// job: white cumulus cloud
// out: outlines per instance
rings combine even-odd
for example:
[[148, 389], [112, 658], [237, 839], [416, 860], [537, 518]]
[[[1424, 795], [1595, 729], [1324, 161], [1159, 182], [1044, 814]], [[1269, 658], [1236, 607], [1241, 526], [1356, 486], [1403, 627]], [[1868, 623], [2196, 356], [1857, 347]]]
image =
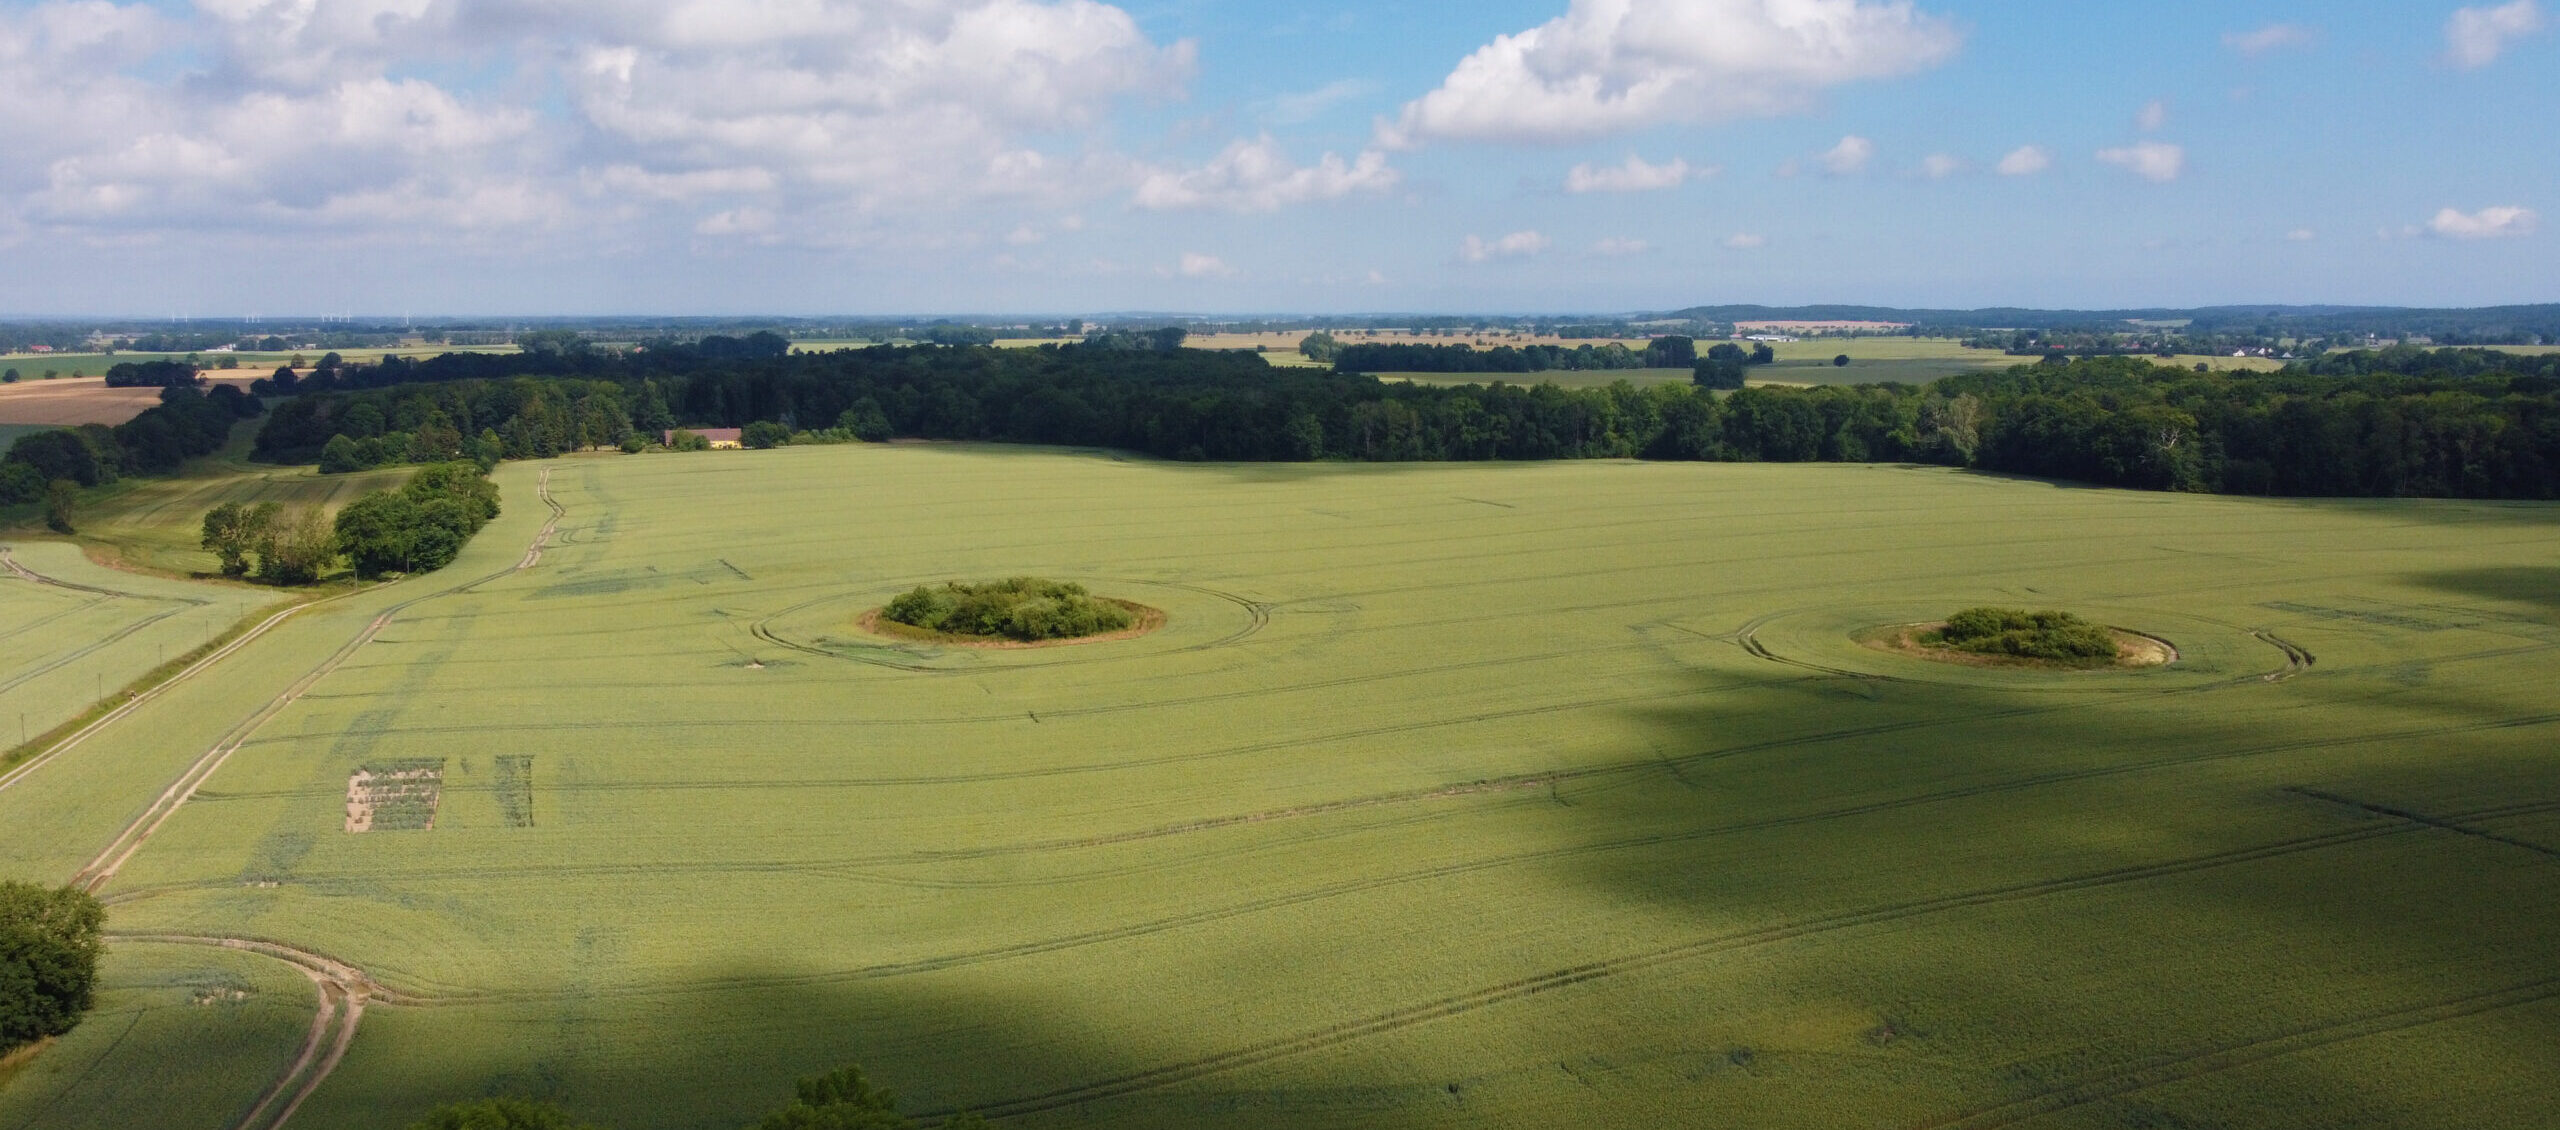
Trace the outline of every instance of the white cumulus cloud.
[[2540, 217], [2533, 209], [2515, 206], [2488, 207], [2468, 213], [2452, 208], [2442, 209], [2427, 226], [2427, 230], [2438, 237], [2466, 241], [2530, 236], [2538, 230]]
[[2183, 173], [2186, 161], [2185, 150], [2179, 145], [2153, 141], [2143, 141], [2130, 146], [2101, 150], [2096, 156], [2101, 162], [2121, 167], [2155, 183], [2167, 183], [2177, 180]]
[[1534, 257], [1546, 251], [1553, 241], [1533, 229], [1509, 234], [1490, 241], [1474, 235], [1468, 236], [1462, 244], [1459, 255], [1462, 261], [1472, 264], [1480, 264], [1496, 260]]
[[2285, 238], [2291, 242], [2304, 243], [2315, 242], [2318, 238], [2317, 232], [2308, 228], [2298, 228], [2288, 232]]
[[1763, 235], [1751, 233], [1736, 233], [1722, 242], [1725, 247], [1736, 250], [1749, 250], [1762, 248], [1768, 245], [1768, 239]]
[[2168, 118], [2168, 107], [2164, 101], [2154, 100], [2143, 107], [2136, 116], [2136, 127], [2143, 132], [2156, 132], [2166, 125]]
[[1593, 249], [1596, 254], [1607, 257], [1625, 257], [1645, 254], [1652, 248], [1646, 240], [1611, 237], [1604, 238], [1596, 243]]
[[2003, 157], [1996, 167], [1997, 172], [2004, 176], [2018, 177], [2039, 175], [2052, 167], [2053, 159], [2049, 151], [2037, 145], [2027, 145], [2014, 150]]
[[2250, 31], [2226, 33], [2221, 39], [2226, 49], [2247, 57], [2255, 57], [2277, 51], [2310, 46], [2318, 40], [2318, 33], [2310, 27], [2289, 23], [2274, 23]]
[[1195, 279], [1226, 278], [1235, 276], [1238, 272], [1222, 260], [1214, 256], [1188, 251], [1181, 256], [1178, 271], [1183, 277]]
[[2446, 56], [2454, 65], [2467, 69], [2484, 67], [2496, 61], [2513, 41], [2541, 31], [2546, 23], [2536, 0], [2514, 0], [2510, 3], [2494, 7], [2466, 7], [2458, 10], [2449, 20], [2445, 29]]
[[1921, 161], [1920, 170], [1921, 174], [1928, 179], [1941, 180], [1955, 176], [1966, 171], [1970, 165], [1961, 158], [1949, 154], [1939, 153], [1930, 155]]
[[[886, 211], [945, 211], [975, 202], [1030, 197], [1047, 204], [1127, 190], [1131, 166], [1107, 152], [1077, 152], [1121, 99], [1180, 94], [1195, 66], [1191, 43], [1155, 44], [1125, 10], [1091, 0], [204, 0], [189, 5], [53, 0], [0, 11], [0, 222], [91, 234], [318, 228], [419, 239], [434, 231], [611, 225], [736, 236], [755, 218], [810, 220], [820, 234]], [[530, 107], [533, 90], [558, 91], [560, 113]], [[511, 75], [496, 85], [445, 75]]]
[[1853, 176], [1864, 172], [1876, 152], [1876, 146], [1868, 139], [1853, 135], [1844, 138], [1836, 145], [1815, 160], [1825, 173], [1839, 177]]
[[1382, 151], [1370, 150], [1347, 162], [1331, 152], [1309, 167], [1295, 164], [1276, 141], [1267, 134], [1253, 140], [1239, 140], [1198, 169], [1149, 171], [1137, 186], [1135, 201], [1142, 207], [1160, 210], [1213, 208], [1246, 213], [1271, 212], [1295, 205], [1389, 191], [1402, 181]]
[[1639, 192], [1676, 188], [1688, 182], [1694, 173], [1707, 176], [1710, 170], [1694, 170], [1685, 159], [1677, 158], [1659, 165], [1646, 162], [1639, 155], [1630, 154], [1623, 165], [1600, 167], [1587, 163], [1576, 165], [1568, 174], [1566, 187], [1569, 192], [1580, 194], [1599, 192]]
[[1396, 120], [1380, 122], [1380, 139], [1394, 146], [1437, 140], [1557, 142], [1611, 135], [1666, 123], [1702, 122], [1783, 113], [1803, 108], [1823, 89], [1858, 81], [1901, 76], [1934, 67], [1955, 55], [1964, 38], [1953, 23], [1900, 0], [1573, 0], [1565, 14], [1536, 28], [1497, 38], [1459, 63], [1438, 88], [1405, 106]]

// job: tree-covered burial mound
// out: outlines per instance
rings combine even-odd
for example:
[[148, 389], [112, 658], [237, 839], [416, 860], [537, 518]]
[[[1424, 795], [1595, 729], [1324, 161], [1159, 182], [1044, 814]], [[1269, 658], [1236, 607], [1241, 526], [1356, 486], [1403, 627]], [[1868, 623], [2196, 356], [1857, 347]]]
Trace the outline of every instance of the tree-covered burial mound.
[[970, 639], [1034, 643], [1071, 640], [1127, 632], [1141, 627], [1146, 610], [1140, 606], [1094, 596], [1080, 584], [1021, 577], [984, 584], [950, 583], [939, 587], [921, 586], [892, 601], [876, 615], [883, 625], [900, 625], [926, 633]]
[[1941, 630], [1921, 634], [1922, 643], [1967, 653], [2064, 662], [2115, 660], [2119, 647], [2113, 631], [2068, 612], [2054, 611], [2027, 612], [2022, 610], [1981, 607], [1957, 612]]
[[1870, 645], [1942, 660], [1992, 666], [2023, 666], [2086, 669], [2159, 666], [2176, 660], [2176, 650], [2162, 640], [2101, 625], [2068, 612], [1979, 607], [1957, 612], [1945, 624], [1902, 627], [1862, 636]]

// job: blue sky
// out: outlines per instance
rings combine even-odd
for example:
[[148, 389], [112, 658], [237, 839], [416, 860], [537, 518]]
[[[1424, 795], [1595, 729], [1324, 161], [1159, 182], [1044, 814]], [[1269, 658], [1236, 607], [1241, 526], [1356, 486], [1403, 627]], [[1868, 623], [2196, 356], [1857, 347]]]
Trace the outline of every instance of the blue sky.
[[17, 314], [286, 314], [1618, 311], [1728, 302], [2165, 307], [2248, 302], [2470, 305], [2559, 300], [2544, 216], [2560, 216], [2560, 151], [2545, 136], [2560, 104], [2560, 16], [2535, 0], [2452, 3], [2054, 5], [1997, 0], [1500, 0], [1464, 6], [1034, 0], [211, 0], [126, 5], [0, 3], [1, 311]]

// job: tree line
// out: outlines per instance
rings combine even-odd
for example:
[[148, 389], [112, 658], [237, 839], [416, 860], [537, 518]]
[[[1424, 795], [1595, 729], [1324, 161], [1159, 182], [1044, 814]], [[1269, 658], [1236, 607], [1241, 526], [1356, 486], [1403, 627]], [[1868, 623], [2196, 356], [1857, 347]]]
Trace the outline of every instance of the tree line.
[[217, 385], [208, 392], [187, 384], [164, 387], [158, 404], [120, 426], [88, 425], [30, 433], [18, 438], [0, 460], [0, 507], [45, 501], [48, 524], [63, 534], [73, 532], [73, 511], [79, 489], [112, 482], [130, 475], [165, 475], [175, 473], [187, 459], [212, 453], [224, 447], [235, 424], [264, 412], [262, 403], [232, 387]]
[[1070, 345], [1020, 349], [921, 346], [714, 360], [702, 350], [445, 358], [347, 369], [332, 388], [280, 405], [258, 437], [261, 458], [314, 460], [341, 438], [391, 454], [537, 458], [585, 447], [648, 443], [675, 426], [760, 427], [760, 443], [911, 437], [1120, 448], [1174, 459], [1232, 461], [1463, 461], [1622, 457], [1712, 461], [1929, 463], [2150, 489], [2256, 494], [2550, 498], [2560, 495], [2560, 384], [2553, 360], [2466, 350], [2349, 354], [2274, 373], [2200, 373], [2134, 358], [2083, 359], [1951, 377], [1929, 384], [1720, 390], [1674, 385], [1580, 389], [1500, 383], [1445, 388], [1386, 382], [1352, 372], [1267, 367], [1255, 354]]
[[1306, 353], [1312, 359], [1331, 360], [1337, 372], [1353, 374], [1400, 373], [1489, 374], [1523, 374], [1554, 371], [1602, 371], [1692, 367], [1698, 359], [1693, 338], [1660, 336], [1639, 351], [1620, 343], [1571, 346], [1536, 344], [1477, 349], [1467, 345], [1403, 343], [1333, 344], [1329, 336], [1315, 348], [1328, 356]]

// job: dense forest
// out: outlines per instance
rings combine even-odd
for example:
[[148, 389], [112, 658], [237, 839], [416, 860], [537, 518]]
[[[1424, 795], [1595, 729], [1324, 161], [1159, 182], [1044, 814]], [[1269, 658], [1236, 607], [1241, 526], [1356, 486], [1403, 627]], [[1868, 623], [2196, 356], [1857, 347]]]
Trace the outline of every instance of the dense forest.
[[675, 426], [754, 426], [762, 444], [908, 437], [1111, 447], [1188, 460], [1521, 460], [1604, 457], [1731, 461], [1932, 463], [2150, 489], [2312, 496], [2560, 497], [2560, 359], [2466, 350], [2342, 354], [2275, 374], [2201, 373], [2130, 358], [2100, 358], [1952, 377], [1929, 385], [1749, 389], [1725, 394], [1681, 385], [1580, 390], [1499, 383], [1446, 388], [1390, 383], [1350, 373], [1268, 367], [1254, 354], [1065, 345], [1016, 350], [969, 347], [884, 347], [824, 354], [789, 354], [719, 338], [619, 355], [562, 350], [511, 356], [468, 355], [330, 371], [276, 410], [259, 437], [260, 458], [307, 462], [336, 445], [352, 462], [548, 456], [576, 448], [631, 444]]

